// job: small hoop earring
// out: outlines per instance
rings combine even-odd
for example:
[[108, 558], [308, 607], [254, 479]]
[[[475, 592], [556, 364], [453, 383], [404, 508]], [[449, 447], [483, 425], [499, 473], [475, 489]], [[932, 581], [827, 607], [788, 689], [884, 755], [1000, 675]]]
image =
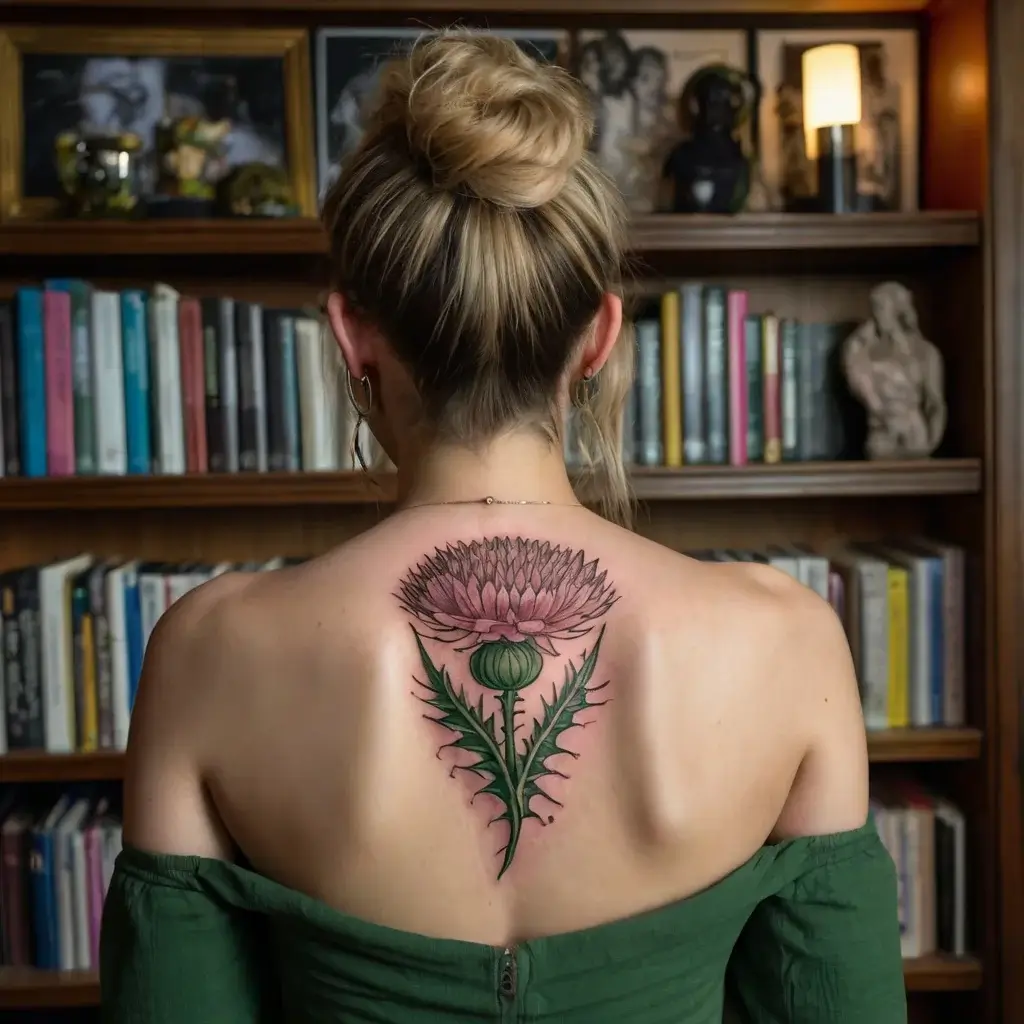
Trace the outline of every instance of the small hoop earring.
[[356, 397], [354, 390], [352, 373], [346, 368], [346, 383], [349, 401], [357, 416], [353, 434], [352, 448], [357, 461], [362, 471], [367, 471], [368, 467], [361, 449], [360, 433], [362, 424], [366, 421], [373, 407], [373, 396], [371, 383], [369, 377], [365, 374], [358, 380], [365, 397], [365, 405], [361, 406]]
[[588, 367], [584, 372], [584, 376], [576, 381], [573, 387], [571, 399], [573, 404], [577, 409], [582, 410], [588, 406], [592, 396], [593, 376], [593, 371]]

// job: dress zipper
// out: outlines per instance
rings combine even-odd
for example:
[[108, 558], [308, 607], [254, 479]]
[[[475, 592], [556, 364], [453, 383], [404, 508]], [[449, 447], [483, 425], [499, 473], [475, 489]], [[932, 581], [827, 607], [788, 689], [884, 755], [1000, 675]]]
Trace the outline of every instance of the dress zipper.
[[516, 951], [514, 946], [505, 948], [502, 956], [501, 967], [499, 975], [499, 993], [502, 999], [508, 1002], [516, 1000], [518, 985]]

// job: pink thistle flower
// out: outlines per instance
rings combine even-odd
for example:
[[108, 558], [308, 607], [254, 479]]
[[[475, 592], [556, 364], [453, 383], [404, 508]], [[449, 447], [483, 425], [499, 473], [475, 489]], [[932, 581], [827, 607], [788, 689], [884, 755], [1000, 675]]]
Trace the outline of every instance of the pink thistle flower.
[[401, 582], [397, 596], [403, 608], [424, 626], [424, 636], [450, 643], [466, 642], [461, 649], [472, 649], [485, 642], [533, 640], [546, 654], [558, 654], [551, 641], [575, 639], [586, 634], [619, 598], [603, 572], [599, 572], [597, 560], [585, 562], [583, 553], [544, 542], [504, 537], [451, 545], [422, 560]]

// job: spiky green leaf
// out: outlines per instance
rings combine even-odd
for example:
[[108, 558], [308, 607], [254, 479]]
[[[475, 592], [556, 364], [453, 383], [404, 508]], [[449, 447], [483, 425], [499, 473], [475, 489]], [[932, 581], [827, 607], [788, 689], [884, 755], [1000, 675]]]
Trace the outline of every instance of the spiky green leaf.
[[603, 625], [593, 648], [588, 655], [585, 651], [582, 663], [577, 670], [571, 660], [566, 667], [564, 681], [560, 689], [553, 688], [551, 703], [542, 697], [543, 711], [526, 742], [519, 764], [516, 793], [516, 801], [524, 819], [540, 817], [531, 808], [532, 799], [539, 797], [557, 804], [541, 787], [540, 783], [546, 777], [565, 777], [564, 773], [548, 762], [557, 755], [579, 756], [560, 745], [560, 738], [568, 729], [585, 724], [576, 717], [591, 708], [602, 706], [608, 702], [594, 700], [593, 695], [603, 689], [607, 682], [593, 688], [589, 685], [595, 671], [604, 632]]

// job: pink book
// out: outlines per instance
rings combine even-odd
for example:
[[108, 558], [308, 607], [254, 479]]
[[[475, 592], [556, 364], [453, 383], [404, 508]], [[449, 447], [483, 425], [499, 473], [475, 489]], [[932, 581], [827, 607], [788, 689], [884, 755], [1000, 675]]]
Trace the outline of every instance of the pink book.
[[748, 397], [747, 364], [745, 348], [745, 320], [748, 308], [748, 296], [746, 291], [732, 291], [728, 292], [728, 312], [727, 316], [728, 334], [729, 452], [730, 465], [740, 466], [747, 464]]
[[71, 327], [70, 293], [46, 290], [43, 297], [46, 401], [47, 461], [48, 474], [52, 476], [74, 475], [75, 471], [75, 457], [72, 380]]
[[98, 970], [100, 930], [104, 897], [103, 870], [100, 828], [95, 819], [84, 833], [87, 879], [87, 899], [89, 919], [90, 957], [93, 968]]

